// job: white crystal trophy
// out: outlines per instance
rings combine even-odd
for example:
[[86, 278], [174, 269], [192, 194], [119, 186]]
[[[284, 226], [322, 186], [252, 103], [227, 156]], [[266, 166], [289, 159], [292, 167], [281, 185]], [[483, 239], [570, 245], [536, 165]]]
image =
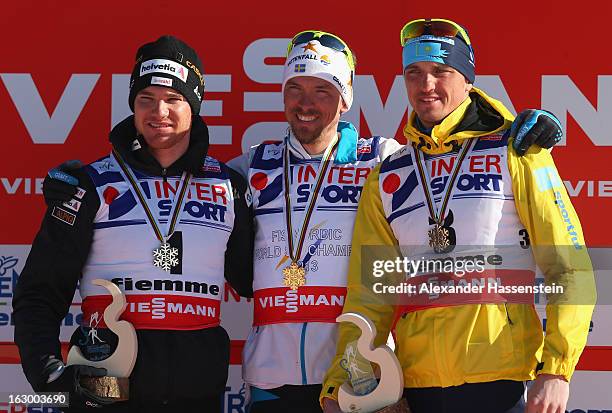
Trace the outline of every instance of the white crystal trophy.
[[339, 316], [335, 321], [340, 322], [350, 322], [358, 326], [361, 330], [361, 335], [357, 342], [357, 349], [360, 355], [370, 362], [378, 365], [380, 369], [380, 380], [375, 389], [364, 395], [358, 394], [348, 382], [343, 383], [339, 390], [338, 397], [339, 406], [343, 412], [352, 413], [366, 413], [377, 412], [381, 413], [402, 412], [409, 412], [405, 399], [402, 398], [404, 387], [403, 373], [400, 364], [392, 350], [386, 344], [375, 349], [373, 344], [376, 336], [376, 327], [367, 317], [356, 313], [346, 313]]
[[85, 358], [78, 346], [73, 346], [68, 353], [67, 365], [86, 365], [107, 369], [107, 376], [101, 377], [81, 378], [81, 384], [100, 396], [112, 398], [116, 400], [127, 400], [129, 392], [129, 378], [136, 361], [138, 350], [137, 338], [135, 329], [130, 322], [119, 319], [127, 305], [125, 296], [117, 286], [110, 281], [102, 279], [94, 279], [92, 283], [106, 288], [112, 296], [112, 302], [105, 309], [103, 318], [107, 328], [117, 335], [118, 341], [116, 349], [109, 357], [99, 361], [92, 361]]

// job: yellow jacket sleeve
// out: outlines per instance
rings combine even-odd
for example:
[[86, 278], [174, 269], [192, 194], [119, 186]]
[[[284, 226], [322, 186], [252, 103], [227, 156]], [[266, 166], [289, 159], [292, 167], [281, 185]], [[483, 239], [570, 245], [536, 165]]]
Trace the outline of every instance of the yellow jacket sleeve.
[[[388, 337], [394, 316], [395, 306], [388, 296], [374, 293], [373, 284], [377, 282], [385, 283], [388, 279], [383, 278], [377, 279], [372, 274], [371, 259], [392, 259], [396, 253], [397, 242], [387, 221], [384, 212], [379, 191], [379, 165], [370, 174], [364, 186], [357, 212], [353, 235], [347, 286], [347, 294], [343, 313], [352, 312], [359, 313], [371, 319], [376, 326], [377, 334], [375, 341], [375, 346], [379, 346], [387, 342]], [[336, 399], [340, 385], [348, 379], [346, 372], [339, 366], [347, 344], [359, 338], [360, 332], [359, 328], [350, 323], [341, 323], [339, 327], [339, 335], [336, 355], [324, 379], [320, 401], [325, 397]]]
[[518, 157], [509, 143], [508, 148], [508, 165], [511, 176], [515, 202], [519, 217], [528, 232], [530, 242], [537, 265], [544, 275], [547, 286], [553, 283], [564, 287], [564, 294], [548, 295], [546, 310], [546, 333], [540, 367], [537, 374], [550, 374], [563, 376], [569, 381], [586, 343], [591, 318], [596, 298], [595, 285], [592, 267], [586, 247], [580, 222], [575, 211], [549, 151], [538, 147], [532, 146], [524, 157]]

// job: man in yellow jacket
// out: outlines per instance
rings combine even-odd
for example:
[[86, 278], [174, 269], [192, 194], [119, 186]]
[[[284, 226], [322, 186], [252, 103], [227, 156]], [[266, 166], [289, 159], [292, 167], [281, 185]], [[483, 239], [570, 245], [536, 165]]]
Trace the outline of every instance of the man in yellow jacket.
[[[348, 279], [348, 292], [343, 312], [361, 313], [374, 321], [378, 333], [374, 345], [384, 344], [393, 326], [397, 356], [403, 370], [405, 395], [413, 413], [484, 412], [564, 412], [569, 395], [569, 382], [586, 341], [595, 298], [593, 274], [580, 223], [548, 150], [532, 148], [520, 158], [507, 142], [513, 117], [501, 103], [474, 87], [474, 54], [467, 32], [454, 22], [442, 19], [422, 19], [409, 22], [402, 31], [404, 79], [413, 111], [404, 130], [409, 143], [373, 170], [364, 186], [355, 223]], [[375, 259], [392, 257], [391, 251], [401, 250], [403, 256], [415, 261], [424, 257], [446, 257], [454, 250], [483, 250], [494, 248], [505, 252], [485, 256], [483, 270], [504, 283], [517, 283], [532, 287], [536, 271], [540, 271], [554, 294], [548, 295], [546, 337], [530, 296], [496, 294], [456, 294], [453, 298], [430, 295], [415, 297], [381, 295], [381, 279], [372, 270]], [[340, 363], [348, 343], [358, 339], [359, 329], [344, 322], [340, 327], [337, 354], [324, 380], [321, 401], [326, 412], [339, 411], [336, 400], [339, 387], [348, 377]], [[412, 280], [415, 285], [432, 279], [417, 273]], [[446, 285], [460, 282], [456, 272], [445, 279]], [[525, 408], [525, 381], [535, 380], [529, 389]], [[368, 246], [388, 246], [387, 250], [375, 250]]]

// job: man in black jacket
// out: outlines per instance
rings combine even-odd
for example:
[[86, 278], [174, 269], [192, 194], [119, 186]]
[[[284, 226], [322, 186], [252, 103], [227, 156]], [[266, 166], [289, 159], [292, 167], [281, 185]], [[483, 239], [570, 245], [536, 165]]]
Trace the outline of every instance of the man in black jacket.
[[[246, 182], [239, 174], [207, 154], [209, 142], [207, 127], [199, 115], [204, 85], [201, 62], [194, 50], [182, 41], [171, 36], [164, 36], [139, 48], [130, 84], [129, 105], [135, 113], [114, 127], [110, 135], [112, 154], [74, 172], [81, 185], [70, 201], [49, 206], [16, 288], [13, 303], [15, 335], [26, 377], [36, 391], [70, 392], [70, 412], [97, 406], [108, 412], [139, 411], [218, 411], [227, 378], [229, 359], [229, 337], [219, 323], [219, 313], [225, 279], [243, 296], [252, 296], [252, 220]], [[108, 291], [91, 283], [100, 278], [112, 281], [126, 294], [128, 305], [121, 318], [135, 326], [138, 340], [138, 356], [130, 378], [130, 401], [113, 403], [82, 388], [79, 381], [80, 376], [105, 376], [106, 370], [82, 365], [65, 366], [60, 352], [59, 327], [71, 304], [77, 285], [82, 298], [83, 324], [70, 339], [89, 360], [102, 360], [112, 354], [118, 339], [104, 324], [102, 315], [110, 300]]]

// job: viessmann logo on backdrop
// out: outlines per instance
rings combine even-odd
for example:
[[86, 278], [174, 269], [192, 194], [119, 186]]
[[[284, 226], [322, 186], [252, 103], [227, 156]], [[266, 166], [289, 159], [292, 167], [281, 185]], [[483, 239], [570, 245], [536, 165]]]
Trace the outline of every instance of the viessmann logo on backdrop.
[[[212, 143], [240, 145], [245, 149], [258, 142], [284, 136], [286, 122], [273, 121], [279, 118], [270, 112], [283, 112], [281, 92], [257, 91], [253, 84], [264, 85], [281, 84], [283, 67], [276, 59], [285, 59], [288, 38], [262, 38], [253, 40], [242, 52], [242, 66], [225, 67], [226, 73], [203, 75], [207, 92], [221, 93], [220, 97], [208, 97], [199, 114], [214, 118], [224, 118], [226, 122], [215, 122], [211, 130]], [[107, 73], [73, 73], [63, 90], [62, 97], [56, 105], [47, 108], [36, 84], [30, 73], [12, 73], [0, 73], [0, 77], [17, 112], [34, 143], [60, 144], [65, 142], [95, 88], [101, 88], [100, 77], [110, 82], [111, 102], [96, 102], [96, 112], [110, 109], [113, 126], [132, 113], [127, 104], [129, 89], [129, 74]], [[608, 130], [612, 130], [612, 105], [604, 97], [612, 95], [612, 75], [598, 75], [596, 81], [596, 104], [591, 103], [589, 91], [580, 89], [569, 75], [541, 75], [540, 89], [530, 93], [534, 96], [541, 96], [541, 107], [558, 115], [565, 133], [569, 114], [595, 146], [611, 146]], [[401, 136], [401, 129], [409, 106], [403, 78], [395, 69], [387, 69], [382, 73], [356, 75], [353, 86], [355, 99], [351, 109], [343, 118], [359, 126], [361, 115], [372, 134], [389, 137]], [[511, 111], [516, 109], [509, 97], [518, 92], [506, 90], [500, 75], [479, 75], [474, 83], [492, 96], [500, 99]], [[165, 73], [185, 82], [189, 69], [179, 63], [163, 59], [154, 59], [141, 63], [140, 74]], [[238, 90], [243, 94], [240, 104], [241, 109], [229, 114], [223, 112], [224, 98]], [[395, 75], [391, 84], [381, 89], [376, 78], [390, 75]], [[262, 113], [254, 124], [241, 114], [251, 112]], [[232, 136], [239, 130], [242, 136]], [[231, 53], [241, 53], [237, 49]], [[14, 128], [22, 128], [21, 123]]]

